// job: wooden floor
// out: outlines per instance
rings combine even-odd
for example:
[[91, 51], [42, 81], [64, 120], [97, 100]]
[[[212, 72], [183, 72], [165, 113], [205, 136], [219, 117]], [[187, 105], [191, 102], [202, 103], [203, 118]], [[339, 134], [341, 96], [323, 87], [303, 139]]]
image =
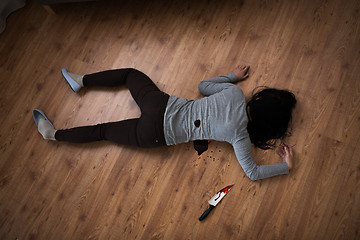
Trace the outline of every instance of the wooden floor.
[[[250, 239], [360, 239], [360, 11], [360, 0], [306, 0], [182, 1], [139, 1], [127, 0], [54, 5], [55, 14], [51, 14], [34, 1], [29, 1], [26, 6], [9, 16], [6, 30], [0, 37], [0, 239]], [[251, 65], [250, 78], [239, 85], [248, 97], [256, 86], [267, 86], [288, 89], [296, 94], [298, 101], [293, 118], [293, 134], [288, 140], [295, 150], [295, 168], [289, 175], [253, 182], [247, 178], [237, 161], [231, 145], [219, 142], [211, 142], [208, 151], [198, 157], [191, 143], [155, 149], [139, 149], [103, 142], [79, 145], [46, 141], [38, 133], [32, 117], [32, 109], [41, 108], [58, 129], [112, 121], [139, 116], [139, 111], [125, 88], [107, 88], [82, 90], [77, 94], [72, 92], [61, 76], [60, 69], [66, 67], [73, 72], [81, 74], [122, 67], [135, 67], [145, 72], [166, 92], [190, 99], [201, 98], [196, 86], [201, 80], [230, 72], [236, 65], [243, 63]], [[208, 206], [207, 201], [220, 189], [230, 184], [236, 185], [205, 221], [199, 223], [198, 218]], [[259, 164], [269, 164], [281, 161], [273, 151], [254, 150], [254, 157]]]

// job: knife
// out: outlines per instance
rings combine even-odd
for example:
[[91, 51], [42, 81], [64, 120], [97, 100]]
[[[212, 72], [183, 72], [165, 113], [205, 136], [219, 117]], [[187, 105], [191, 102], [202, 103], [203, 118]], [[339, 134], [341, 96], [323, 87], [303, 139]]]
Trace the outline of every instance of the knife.
[[200, 216], [199, 221], [201, 221], [205, 219], [208, 215], [217, 205], [224, 197], [230, 190], [234, 185], [235, 184], [232, 184], [222, 189], [218, 192], [208, 201], [209, 205], [209, 208]]

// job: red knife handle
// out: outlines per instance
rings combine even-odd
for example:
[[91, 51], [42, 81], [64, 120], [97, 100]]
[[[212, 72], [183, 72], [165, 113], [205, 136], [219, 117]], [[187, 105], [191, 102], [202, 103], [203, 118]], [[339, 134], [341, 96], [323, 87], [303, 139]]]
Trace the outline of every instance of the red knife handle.
[[209, 204], [209, 208], [200, 216], [199, 221], [201, 221], [205, 219], [208, 215], [215, 207], [216, 206], [210, 205]]

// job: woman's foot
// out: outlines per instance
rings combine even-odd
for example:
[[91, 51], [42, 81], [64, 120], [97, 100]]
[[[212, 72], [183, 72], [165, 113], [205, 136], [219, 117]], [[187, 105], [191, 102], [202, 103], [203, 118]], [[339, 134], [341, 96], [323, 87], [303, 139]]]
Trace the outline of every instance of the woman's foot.
[[33, 109], [33, 114], [34, 120], [38, 128], [39, 133], [43, 136], [44, 139], [49, 140], [56, 140], [55, 137], [56, 130], [51, 123], [47, 118], [44, 113], [40, 110], [35, 109], [34, 111]]
[[50, 125], [50, 123], [44, 119], [41, 118], [39, 121], [38, 130], [43, 137], [44, 139], [49, 140], [56, 140], [55, 137], [56, 129]]
[[83, 84], [83, 75], [79, 75], [68, 72], [68, 70], [64, 68], [62, 70], [62, 74], [63, 76], [66, 80], [74, 92], [78, 92], [84, 85]]

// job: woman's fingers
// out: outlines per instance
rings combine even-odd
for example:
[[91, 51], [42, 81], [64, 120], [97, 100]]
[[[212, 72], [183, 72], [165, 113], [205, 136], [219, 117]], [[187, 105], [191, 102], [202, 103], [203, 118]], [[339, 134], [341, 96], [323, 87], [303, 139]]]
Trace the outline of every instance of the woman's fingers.
[[287, 155], [292, 156], [292, 147], [284, 143], [284, 148], [287, 154]]
[[280, 144], [277, 148], [276, 151], [278, 155], [283, 158], [289, 156], [291, 157], [292, 155], [292, 147], [291, 147], [285, 143]]
[[285, 143], [282, 143], [277, 147], [276, 152], [288, 166], [290, 170], [293, 166], [293, 152], [292, 147]]
[[247, 78], [249, 76], [248, 71], [248, 70], [250, 66], [245, 65], [241, 64], [243, 65], [239, 65], [233, 70], [235, 71], [233, 71], [239, 80], [243, 80]]
[[245, 65], [241, 65], [240, 67], [239, 65], [240, 72], [241, 70], [241, 75], [243, 75], [239, 78], [242, 80], [248, 77], [249, 76], [248, 71], [250, 66]]
[[281, 145], [280, 145], [276, 148], [276, 152], [282, 159], [285, 155], [285, 153], [284, 148], [282, 143]]
[[250, 66], [245, 65], [241, 65], [240, 68], [244, 73], [248, 71], [249, 67]]
[[251, 66], [245, 65], [238, 65], [236, 68], [243, 72], [246, 72], [249, 68]]

